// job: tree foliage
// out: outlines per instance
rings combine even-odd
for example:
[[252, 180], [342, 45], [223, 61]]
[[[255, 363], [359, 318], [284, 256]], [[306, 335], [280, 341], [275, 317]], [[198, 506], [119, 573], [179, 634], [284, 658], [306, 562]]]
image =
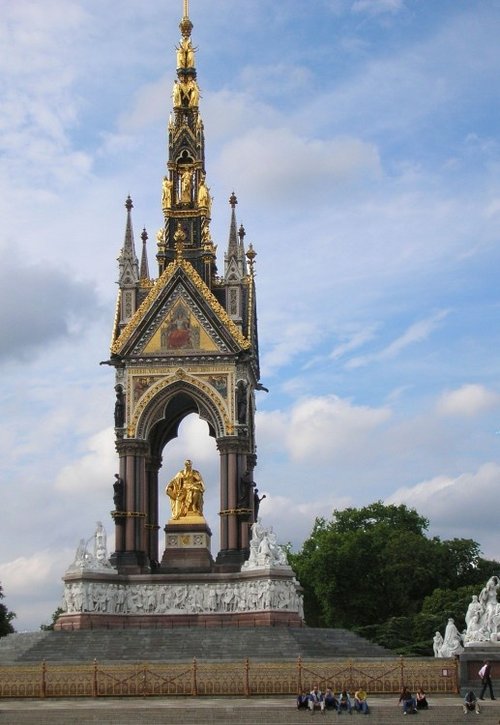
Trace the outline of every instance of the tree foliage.
[[317, 518], [312, 532], [298, 553], [289, 552], [289, 559], [304, 589], [305, 620], [312, 626], [330, 626], [350, 628], [391, 648], [406, 651], [413, 648], [415, 654], [431, 650], [432, 637], [437, 628], [442, 626], [448, 616], [456, 616], [457, 624], [461, 624], [471, 595], [500, 565], [480, 559], [480, 546], [471, 539], [442, 540], [428, 535], [428, 520], [404, 505], [385, 505], [379, 501], [360, 509], [352, 508], [333, 512], [332, 521]]
[[[0, 637], [1, 637], [14, 632], [14, 628], [11, 622], [16, 617], [15, 613], [9, 611], [5, 605], [0, 601]], [[0, 583], [0, 600], [4, 598], [3, 589]]]
[[64, 611], [62, 607], [58, 607], [53, 613], [51, 618], [51, 622], [48, 624], [44, 624], [40, 625], [40, 630], [45, 631], [54, 631], [54, 626], [57, 621], [59, 617]]

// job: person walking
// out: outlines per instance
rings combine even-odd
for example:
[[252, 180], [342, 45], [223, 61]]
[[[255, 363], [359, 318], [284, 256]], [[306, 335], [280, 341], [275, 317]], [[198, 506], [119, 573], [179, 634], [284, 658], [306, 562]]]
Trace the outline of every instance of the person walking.
[[494, 697], [491, 678], [491, 664], [489, 660], [486, 660], [481, 668], [478, 673], [481, 678], [482, 682], [482, 687], [479, 699], [484, 701], [484, 696], [487, 686], [489, 689], [491, 701], [497, 699]]

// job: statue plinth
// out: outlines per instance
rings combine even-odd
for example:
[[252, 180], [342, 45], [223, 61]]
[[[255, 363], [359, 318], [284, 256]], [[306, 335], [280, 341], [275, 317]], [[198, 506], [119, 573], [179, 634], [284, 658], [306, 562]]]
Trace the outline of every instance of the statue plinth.
[[211, 553], [211, 531], [203, 516], [191, 515], [175, 520], [171, 518], [164, 528], [165, 534], [165, 549], [161, 563], [161, 571], [168, 573], [211, 572], [214, 565]]

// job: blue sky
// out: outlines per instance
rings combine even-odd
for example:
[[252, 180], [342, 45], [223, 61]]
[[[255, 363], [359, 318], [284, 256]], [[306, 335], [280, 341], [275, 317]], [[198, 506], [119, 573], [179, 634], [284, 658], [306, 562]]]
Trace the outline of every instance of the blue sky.
[[[487, 556], [500, 558], [496, 504], [500, 481], [499, 300], [497, 278], [500, 228], [499, 43], [500, 2], [496, 0], [280, 0], [190, 0], [206, 141], [207, 180], [214, 198], [212, 228], [221, 273], [230, 220], [229, 194], [238, 194], [237, 216], [258, 254], [256, 261], [262, 380], [271, 393], [258, 393], [256, 482], [267, 496], [261, 508], [264, 523], [274, 526], [280, 540], [300, 546], [318, 515], [329, 516], [334, 509], [378, 500], [408, 504], [429, 518], [433, 535], [476, 538]], [[81, 537], [89, 537], [101, 519], [112, 542], [112, 480], [117, 467], [113, 441], [113, 374], [97, 364], [108, 357], [116, 291], [117, 256], [123, 242], [126, 195], [131, 193], [137, 249], [144, 224], [150, 236], [150, 270], [154, 270], [154, 237], [162, 221], [159, 196], [167, 156], [166, 134], [182, 0], [121, 1], [73, 0], [4, 0], [0, 25], [0, 175], [1, 251], [0, 365], [3, 373], [1, 454], [0, 575], [8, 606], [18, 613], [17, 629], [38, 628], [60, 603], [61, 578]], [[217, 454], [202, 422], [190, 417], [164, 453], [162, 480], [167, 481], [189, 453], [208, 487], [206, 510], [218, 550]]]

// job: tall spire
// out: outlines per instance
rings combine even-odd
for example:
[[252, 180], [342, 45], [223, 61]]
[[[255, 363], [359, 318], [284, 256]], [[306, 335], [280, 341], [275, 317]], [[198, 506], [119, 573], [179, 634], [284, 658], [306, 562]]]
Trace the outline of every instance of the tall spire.
[[131, 212], [133, 205], [131, 198], [128, 195], [125, 205], [127, 211], [127, 215], [124, 244], [118, 257], [119, 267], [119, 278], [118, 282], [120, 291], [119, 295], [118, 322], [121, 328], [126, 325], [133, 315], [137, 307], [138, 296], [139, 278], [138, 260], [136, 255], [132, 225]]
[[231, 210], [231, 216], [228, 245], [225, 257], [225, 265], [224, 274], [227, 281], [241, 280], [246, 273], [246, 263], [244, 245], [244, 241], [245, 231], [242, 225], [237, 231], [237, 225], [235, 208], [238, 202], [234, 190], [229, 199]]
[[196, 59], [197, 48], [192, 44], [191, 35], [193, 25], [189, 17], [189, 4], [187, 0], [183, 0], [183, 16], [179, 25], [181, 36], [176, 48], [176, 78], [173, 83], [172, 98], [173, 111], [168, 124], [168, 155], [167, 168], [163, 178], [161, 202], [165, 222], [164, 227], [160, 232], [157, 256], [160, 274], [177, 257], [176, 234], [180, 226], [185, 236], [183, 247], [183, 259], [194, 267], [210, 289], [217, 273], [210, 228], [212, 199], [205, 169], [204, 128], [199, 109], [200, 99], [200, 89], [197, 82]]

